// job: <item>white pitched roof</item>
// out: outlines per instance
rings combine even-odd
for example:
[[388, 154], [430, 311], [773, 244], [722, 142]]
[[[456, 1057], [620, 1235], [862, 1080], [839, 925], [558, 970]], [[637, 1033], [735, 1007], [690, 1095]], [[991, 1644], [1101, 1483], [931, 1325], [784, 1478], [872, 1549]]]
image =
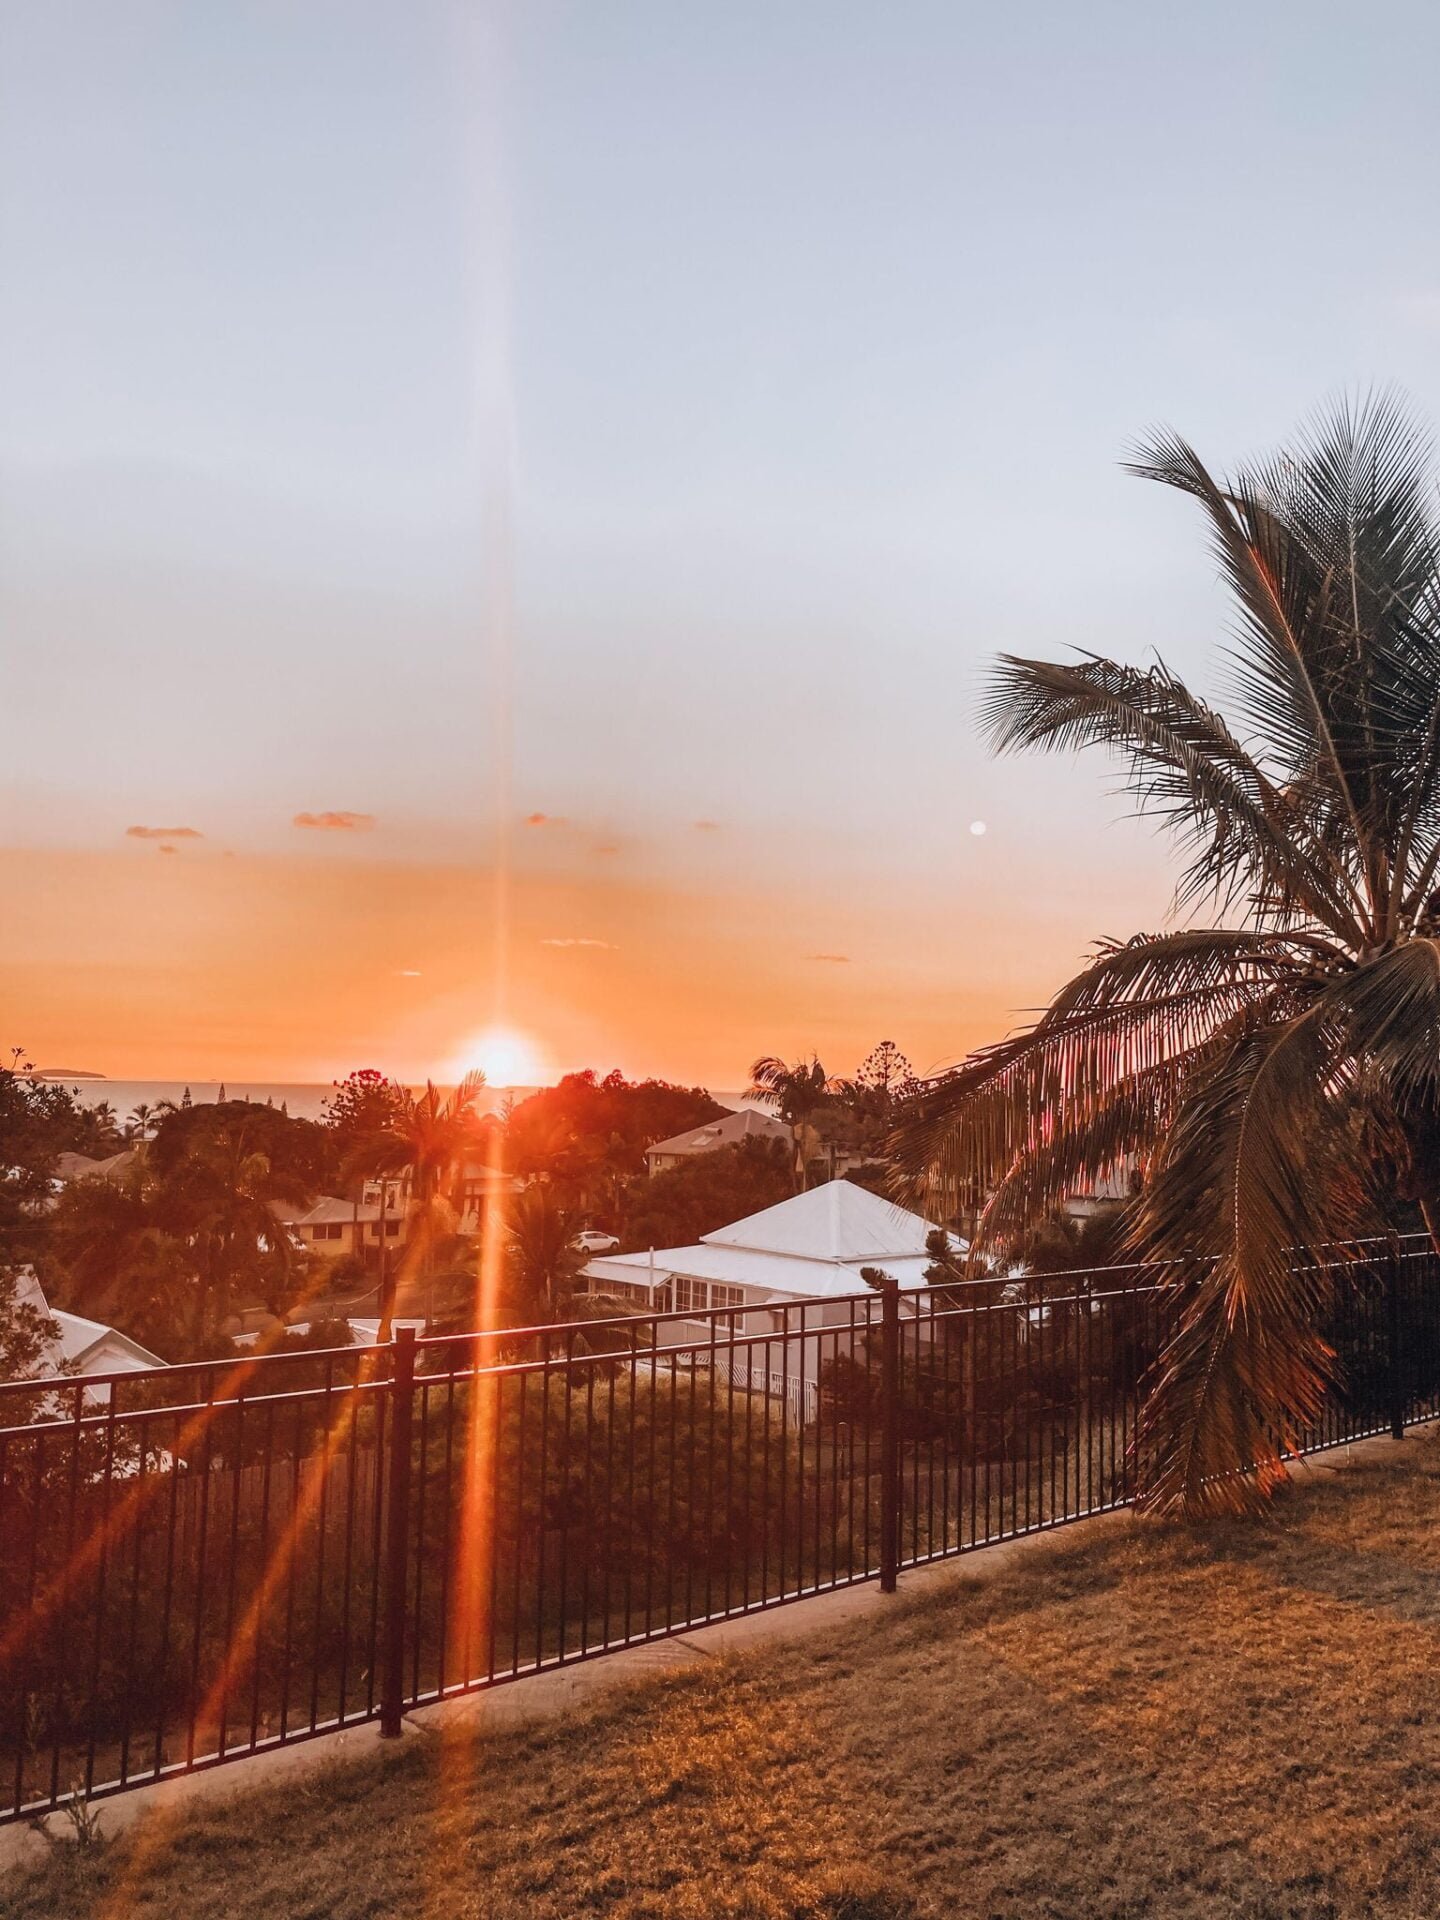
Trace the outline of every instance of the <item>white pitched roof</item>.
[[875, 1265], [904, 1287], [922, 1286], [931, 1260], [924, 1247], [932, 1229], [930, 1222], [845, 1180], [835, 1180], [704, 1236], [698, 1245], [640, 1253], [598, 1256], [583, 1271], [602, 1290], [606, 1280], [661, 1284], [672, 1275], [744, 1285], [763, 1297], [838, 1298], [867, 1291], [860, 1267]]
[[923, 1255], [931, 1223], [846, 1179], [837, 1179], [801, 1193], [700, 1238], [706, 1246], [743, 1248], [828, 1261], [852, 1261]]
[[43, 1360], [40, 1378], [51, 1378], [61, 1366], [73, 1368], [76, 1374], [134, 1371], [163, 1367], [168, 1364], [121, 1331], [79, 1315], [51, 1307], [32, 1266], [18, 1269], [17, 1300], [54, 1321], [58, 1334]]

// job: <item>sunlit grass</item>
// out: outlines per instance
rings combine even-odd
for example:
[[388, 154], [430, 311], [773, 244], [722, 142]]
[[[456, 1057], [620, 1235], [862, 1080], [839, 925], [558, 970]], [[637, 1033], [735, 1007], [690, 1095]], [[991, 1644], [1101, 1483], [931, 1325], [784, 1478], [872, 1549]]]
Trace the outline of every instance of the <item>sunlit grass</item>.
[[123, 1884], [127, 1916], [422, 1914], [548, 1920], [588, 1913], [687, 1920], [897, 1920], [946, 1915], [1279, 1920], [1430, 1914], [1440, 1851], [1440, 1595], [1433, 1572], [1440, 1517], [1440, 1440], [1411, 1439], [1396, 1463], [1314, 1474], [1265, 1521], [1170, 1532], [1125, 1522], [1044, 1542], [994, 1581], [960, 1576], [940, 1594], [875, 1615], [840, 1635], [704, 1665], [624, 1693], [577, 1719], [463, 1744], [426, 1740], [395, 1754], [186, 1814], [143, 1854], [124, 1839], [94, 1861], [61, 1856], [11, 1896], [15, 1920], [95, 1914]]

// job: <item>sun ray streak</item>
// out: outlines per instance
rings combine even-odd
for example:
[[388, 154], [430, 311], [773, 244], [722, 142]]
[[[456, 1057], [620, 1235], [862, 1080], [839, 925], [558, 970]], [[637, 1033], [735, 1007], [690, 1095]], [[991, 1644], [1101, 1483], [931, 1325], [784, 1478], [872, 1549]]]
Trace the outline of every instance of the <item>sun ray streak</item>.
[[[238, 1626], [234, 1630], [222, 1661], [198, 1707], [192, 1701], [192, 1723], [198, 1731], [216, 1721], [255, 1647], [268, 1608], [295, 1561], [297, 1547], [317, 1509], [342, 1444], [346, 1443], [365, 1388], [358, 1385], [341, 1389], [341, 1406], [326, 1429], [319, 1457], [308, 1478], [301, 1478], [301, 1493], [288, 1522], [269, 1557]], [[167, 1840], [180, 1812], [181, 1802], [170, 1801], [145, 1824], [127, 1857], [126, 1866], [97, 1920], [115, 1920], [127, 1911], [150, 1863]], [[223, 1743], [224, 1727], [220, 1728], [215, 1750]]]

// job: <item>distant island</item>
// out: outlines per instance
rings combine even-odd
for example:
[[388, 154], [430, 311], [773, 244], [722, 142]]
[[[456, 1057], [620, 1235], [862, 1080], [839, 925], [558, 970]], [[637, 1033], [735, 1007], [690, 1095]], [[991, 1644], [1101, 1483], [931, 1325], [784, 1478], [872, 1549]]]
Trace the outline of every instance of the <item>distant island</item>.
[[91, 1070], [72, 1069], [66, 1068], [58, 1069], [46, 1068], [34, 1070], [30, 1077], [39, 1080], [53, 1080], [70, 1081], [75, 1080], [102, 1081], [108, 1078], [105, 1074]]

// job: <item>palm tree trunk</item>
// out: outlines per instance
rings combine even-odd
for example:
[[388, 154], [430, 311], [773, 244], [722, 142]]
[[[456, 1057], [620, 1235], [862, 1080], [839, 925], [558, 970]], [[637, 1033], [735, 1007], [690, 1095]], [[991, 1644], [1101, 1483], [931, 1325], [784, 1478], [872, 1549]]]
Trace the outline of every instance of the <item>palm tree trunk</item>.
[[1417, 1192], [1417, 1202], [1435, 1253], [1440, 1256], [1440, 1192], [1427, 1186], [1421, 1186]]

